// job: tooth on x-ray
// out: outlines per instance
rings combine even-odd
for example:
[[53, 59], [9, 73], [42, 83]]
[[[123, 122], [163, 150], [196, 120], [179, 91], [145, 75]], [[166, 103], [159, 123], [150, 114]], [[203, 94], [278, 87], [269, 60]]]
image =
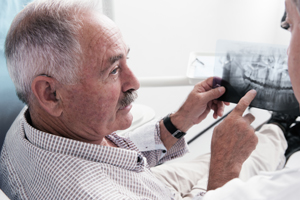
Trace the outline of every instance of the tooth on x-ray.
[[286, 47], [277, 45], [256, 44], [230, 41], [219, 41], [217, 45], [216, 56], [215, 69], [214, 73], [216, 77], [214, 81], [214, 85], [222, 85], [226, 87], [226, 93], [219, 99], [226, 101], [237, 103], [241, 97], [245, 95], [248, 90], [255, 89], [257, 92], [256, 97], [250, 105], [251, 106], [274, 111], [300, 115], [299, 110], [299, 105], [294, 95], [294, 94], [288, 73]]

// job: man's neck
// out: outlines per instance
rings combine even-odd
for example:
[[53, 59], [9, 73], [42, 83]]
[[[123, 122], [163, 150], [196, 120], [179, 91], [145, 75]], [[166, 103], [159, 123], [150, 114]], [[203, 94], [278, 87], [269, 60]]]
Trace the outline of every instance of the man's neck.
[[62, 122], [61, 121], [50, 116], [45, 116], [46, 114], [42, 112], [39, 112], [35, 110], [31, 109], [30, 109], [26, 112], [25, 116], [28, 123], [33, 127], [38, 130], [51, 134], [71, 139], [89, 143], [112, 147], [116, 147], [118, 146], [104, 136], [101, 139], [100, 137], [95, 140], [87, 140], [86, 138], [80, 137], [80, 135], [76, 133], [69, 132], [63, 130], [68, 130], [68, 128], [64, 126]]

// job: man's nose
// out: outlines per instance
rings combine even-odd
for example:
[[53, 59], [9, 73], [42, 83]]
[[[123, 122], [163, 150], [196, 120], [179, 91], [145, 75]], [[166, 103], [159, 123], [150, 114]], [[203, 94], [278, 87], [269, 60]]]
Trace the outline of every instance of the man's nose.
[[140, 86], [140, 84], [138, 80], [134, 74], [128, 66], [124, 75], [123, 90], [123, 92], [125, 92], [129, 90], [138, 90]]

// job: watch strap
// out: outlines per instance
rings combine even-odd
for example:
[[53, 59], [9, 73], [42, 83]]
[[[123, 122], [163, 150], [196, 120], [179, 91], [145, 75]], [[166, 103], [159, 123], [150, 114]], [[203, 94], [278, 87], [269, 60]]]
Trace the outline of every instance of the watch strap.
[[167, 116], [163, 118], [163, 122], [166, 128], [171, 134], [174, 137], [178, 139], [182, 138], [186, 133], [179, 130], [174, 126], [170, 119], [170, 114], [167, 115]]

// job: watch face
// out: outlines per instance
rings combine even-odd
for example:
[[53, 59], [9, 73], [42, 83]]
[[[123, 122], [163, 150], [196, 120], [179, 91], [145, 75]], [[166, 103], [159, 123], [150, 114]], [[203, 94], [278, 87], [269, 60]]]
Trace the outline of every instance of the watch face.
[[181, 138], [186, 134], [184, 132], [179, 131], [178, 133], [173, 136], [177, 138], [179, 139]]

